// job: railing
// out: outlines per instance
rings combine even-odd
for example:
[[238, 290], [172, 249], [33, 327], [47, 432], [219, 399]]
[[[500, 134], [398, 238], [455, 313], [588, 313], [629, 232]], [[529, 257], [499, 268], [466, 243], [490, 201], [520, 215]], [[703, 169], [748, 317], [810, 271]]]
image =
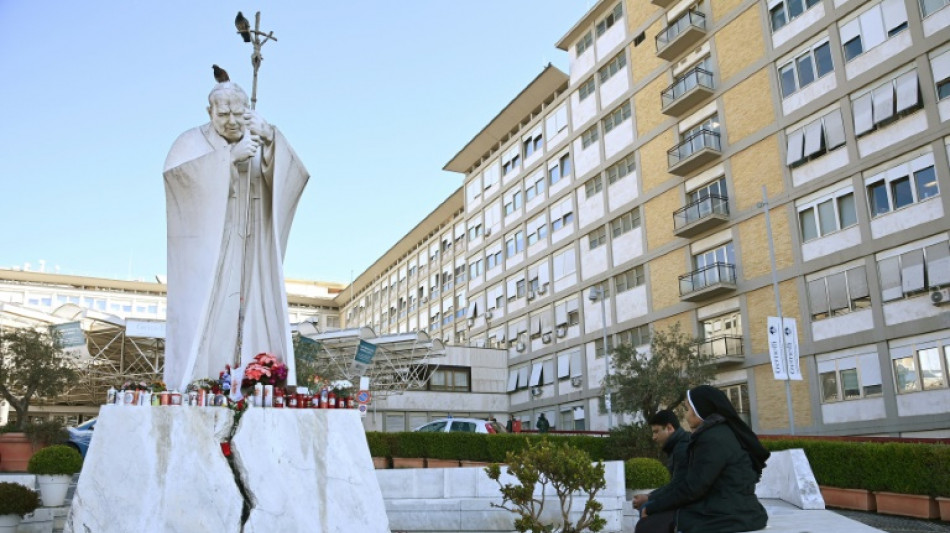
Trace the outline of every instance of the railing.
[[717, 262], [679, 277], [680, 294], [685, 295], [719, 283], [730, 283], [734, 284], [736, 282], [735, 265], [727, 263], [721, 263]]
[[728, 198], [724, 196], [714, 195], [710, 196], [697, 200], [674, 212], [674, 229], [677, 230], [699, 220], [714, 214], [729, 216]]
[[713, 74], [699, 67], [695, 67], [680, 77], [676, 79], [674, 83], [661, 92], [662, 103], [663, 107], [667, 107], [679, 98], [696, 87], [701, 86], [713, 91], [714, 87]]
[[729, 336], [725, 335], [702, 340], [698, 347], [700, 355], [710, 357], [714, 359], [732, 356], [743, 356], [743, 338], [740, 336]]
[[672, 167], [696, 153], [705, 148], [709, 148], [717, 151], [721, 151], [721, 142], [719, 133], [708, 129], [702, 129], [697, 132], [684, 139], [683, 142], [668, 150], [668, 166]]
[[656, 36], [656, 49], [659, 51], [666, 47], [682, 33], [691, 26], [696, 27], [705, 31], [705, 16], [701, 13], [693, 10], [689, 10], [682, 15]]

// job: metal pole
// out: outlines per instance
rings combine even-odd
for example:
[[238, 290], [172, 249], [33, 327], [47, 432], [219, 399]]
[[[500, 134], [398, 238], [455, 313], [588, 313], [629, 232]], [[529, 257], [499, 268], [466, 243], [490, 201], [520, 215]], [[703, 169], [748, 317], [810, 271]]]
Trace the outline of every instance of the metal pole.
[[[784, 332], [784, 317], [782, 312], [780, 292], [779, 288], [773, 238], [771, 226], [768, 199], [766, 186], [762, 185], [762, 206], [764, 210], [769, 248], [773, 290], [778, 315], [782, 325], [781, 331]], [[788, 373], [789, 370], [786, 365], [786, 369], [785, 387], [788, 412], [790, 436], [795, 434], [795, 429], [790, 377]], [[786, 348], [783, 332], [783, 336], [780, 341], [783, 365], [787, 360]]]
[[603, 348], [605, 353], [605, 357], [607, 384], [605, 395], [605, 400], [608, 417], [608, 431], [613, 425], [612, 404], [611, 391], [612, 385], [611, 381], [612, 373], [612, 367], [607, 342], [607, 327], [606, 300], [603, 287], [599, 287], [598, 292], [601, 301], [602, 313], [602, 320]]

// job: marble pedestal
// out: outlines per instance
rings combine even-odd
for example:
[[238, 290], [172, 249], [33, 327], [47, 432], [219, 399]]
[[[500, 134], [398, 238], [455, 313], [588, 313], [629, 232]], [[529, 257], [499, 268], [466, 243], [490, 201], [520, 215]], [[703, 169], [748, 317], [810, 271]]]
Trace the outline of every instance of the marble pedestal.
[[242, 532], [389, 532], [385, 508], [358, 413], [352, 410], [249, 409], [242, 417], [231, 443], [234, 467], [243, 484], [251, 513], [244, 524], [241, 519], [244, 500], [231, 467], [221, 452], [220, 442], [226, 439], [233, 421], [231, 410], [221, 408], [103, 406], [76, 490], [65, 532]]

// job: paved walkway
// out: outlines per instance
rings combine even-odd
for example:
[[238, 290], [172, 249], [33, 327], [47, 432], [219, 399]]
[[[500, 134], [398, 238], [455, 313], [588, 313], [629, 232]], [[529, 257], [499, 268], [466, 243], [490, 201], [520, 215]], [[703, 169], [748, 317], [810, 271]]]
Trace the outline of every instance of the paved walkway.
[[889, 533], [950, 533], [950, 522], [925, 520], [881, 514], [856, 511], [833, 510], [838, 514]]

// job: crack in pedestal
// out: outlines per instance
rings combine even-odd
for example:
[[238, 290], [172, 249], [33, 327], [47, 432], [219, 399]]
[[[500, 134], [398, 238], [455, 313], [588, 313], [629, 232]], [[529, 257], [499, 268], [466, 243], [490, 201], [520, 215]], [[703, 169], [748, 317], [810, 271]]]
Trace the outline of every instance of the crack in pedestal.
[[237, 464], [235, 450], [233, 446], [233, 439], [239, 428], [241, 417], [236, 417], [233, 421], [226, 441], [229, 448], [229, 452], [225, 457], [229, 467], [231, 470], [238, 490], [242, 497], [243, 502], [242, 505], [240, 530], [242, 533], [246, 524], [250, 516], [251, 511], [254, 505], [253, 498], [244, 483], [239, 465]]

